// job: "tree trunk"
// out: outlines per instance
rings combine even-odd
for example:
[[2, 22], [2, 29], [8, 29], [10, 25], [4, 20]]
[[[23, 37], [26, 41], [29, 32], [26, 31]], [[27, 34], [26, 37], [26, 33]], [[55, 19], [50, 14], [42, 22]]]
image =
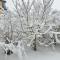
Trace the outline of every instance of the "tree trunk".
[[53, 34], [54, 44], [55, 46], [56, 44], [55, 34]]
[[35, 37], [33, 44], [33, 50], [36, 51], [37, 50], [36, 41], [36, 34]]

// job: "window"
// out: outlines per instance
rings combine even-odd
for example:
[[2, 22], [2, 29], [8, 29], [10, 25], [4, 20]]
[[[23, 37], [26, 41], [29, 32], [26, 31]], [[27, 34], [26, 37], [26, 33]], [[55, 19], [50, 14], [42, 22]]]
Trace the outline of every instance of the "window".
[[7, 10], [6, 5], [6, 1], [4, 0], [2, 2], [2, 7], [5, 9], [3, 10]]

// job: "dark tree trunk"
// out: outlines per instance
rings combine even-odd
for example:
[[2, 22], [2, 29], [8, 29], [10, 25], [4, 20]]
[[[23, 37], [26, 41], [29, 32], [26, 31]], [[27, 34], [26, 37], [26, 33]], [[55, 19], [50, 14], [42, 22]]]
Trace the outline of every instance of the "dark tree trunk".
[[33, 44], [33, 50], [36, 51], [37, 50], [36, 41], [36, 34], [35, 37]]
[[56, 44], [55, 34], [53, 34], [54, 44], [55, 46]]

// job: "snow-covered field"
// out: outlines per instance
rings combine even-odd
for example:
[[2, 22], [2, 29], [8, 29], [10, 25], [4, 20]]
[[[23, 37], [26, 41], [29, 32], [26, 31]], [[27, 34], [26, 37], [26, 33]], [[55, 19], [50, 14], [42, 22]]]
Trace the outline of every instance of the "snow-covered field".
[[[27, 54], [28, 55], [24, 58], [23, 56], [24, 60], [60, 60], [60, 47], [59, 49], [60, 45], [55, 47], [57, 49], [53, 50], [52, 48], [48, 47], [49, 48], [43, 47], [41, 47], [38, 51], [34, 51], [29, 48], [26, 50]], [[1, 49], [0, 50], [0, 60], [19, 60], [18, 57], [18, 55], [16, 54], [8, 55], [8, 56], [3, 53]], [[20, 60], [21, 60], [21, 59], [20, 58]]]

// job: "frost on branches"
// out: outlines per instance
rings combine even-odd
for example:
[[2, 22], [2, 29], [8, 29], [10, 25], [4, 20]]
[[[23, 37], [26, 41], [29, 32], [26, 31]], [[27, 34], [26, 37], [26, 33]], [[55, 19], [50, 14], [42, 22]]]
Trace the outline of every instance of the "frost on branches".
[[[56, 44], [60, 44], [60, 36], [59, 38], [60, 34], [60, 22], [59, 24], [60, 20], [60, 12], [56, 10], [53, 10], [51, 7], [54, 1], [55, 0], [31, 0], [33, 1], [29, 0], [25, 1], [26, 0], [15, 0], [17, 1], [12, 0], [14, 7], [14, 12], [13, 12], [9, 10], [7, 10], [7, 14], [4, 13], [4, 14], [0, 16], [0, 23], [1, 21], [0, 26], [0, 41], [1, 39], [0, 46], [1, 46], [7, 55], [8, 51], [9, 50], [10, 55], [11, 53], [15, 53], [17, 54], [16, 52], [18, 52], [18, 57], [19, 56], [23, 57], [21, 56], [23, 55], [21, 54], [26, 55], [25, 49], [27, 48], [25, 47], [32, 47], [34, 51], [36, 51], [38, 47], [43, 46], [47, 47], [52, 46], [53, 49], [55, 49]], [[23, 43], [22, 45], [20, 44]], [[17, 49], [18, 47], [18, 51]]]

